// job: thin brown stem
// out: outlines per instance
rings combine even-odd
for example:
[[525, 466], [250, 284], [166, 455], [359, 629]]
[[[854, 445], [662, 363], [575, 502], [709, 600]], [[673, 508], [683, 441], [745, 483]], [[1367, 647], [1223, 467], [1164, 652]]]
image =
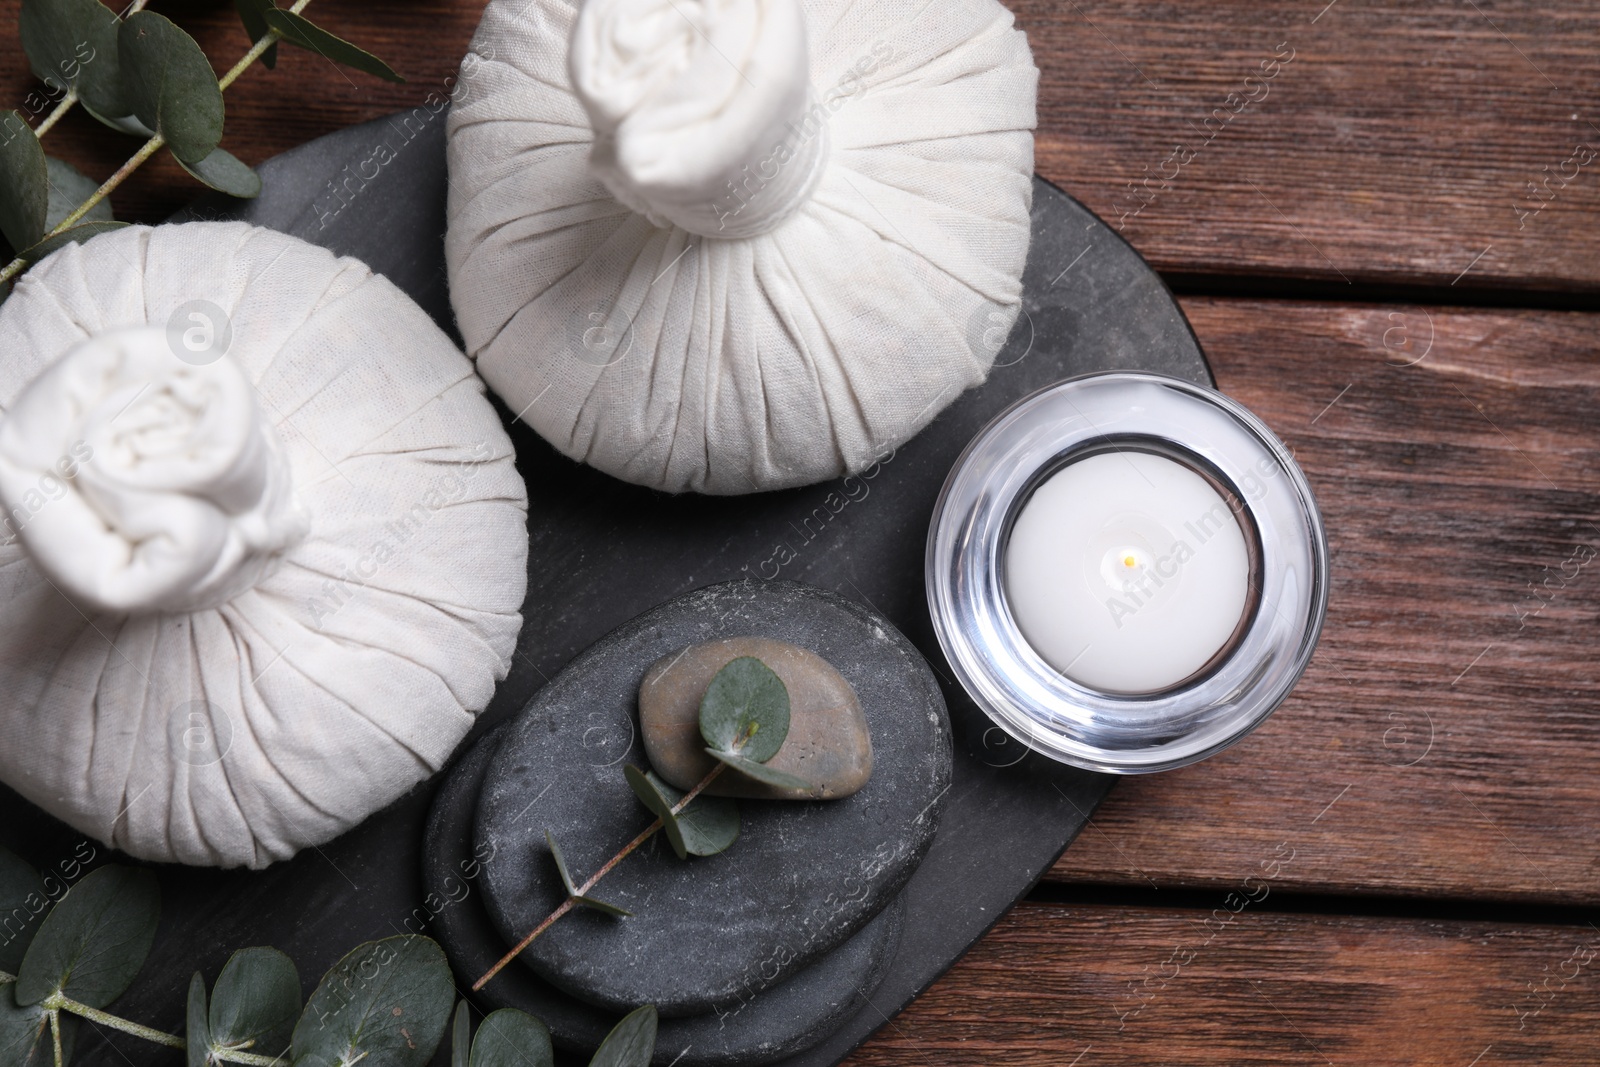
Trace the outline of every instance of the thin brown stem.
[[[576, 907], [579, 897], [587, 896], [600, 881], [663, 827], [663, 821], [658, 818], [624, 847], [578, 888], [576, 894], [567, 898], [560, 906], [472, 986], [472, 991], [478, 992], [557, 921]], [[674, 815], [679, 814], [703, 792], [723, 771], [726, 765], [719, 763], [676, 804], [670, 809]]]

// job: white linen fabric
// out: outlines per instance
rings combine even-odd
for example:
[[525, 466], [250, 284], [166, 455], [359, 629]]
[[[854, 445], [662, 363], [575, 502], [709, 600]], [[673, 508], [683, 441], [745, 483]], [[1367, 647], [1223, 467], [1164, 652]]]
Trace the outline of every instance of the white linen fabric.
[[[443, 765], [510, 667], [526, 583], [526, 493], [508, 439], [469, 362], [410, 298], [361, 264], [288, 236], [239, 224], [194, 223], [118, 230], [57, 252], [27, 274], [0, 309], [0, 494], [5, 506], [0, 552], [0, 780], [79, 830], [140, 858], [217, 866], [263, 866], [339, 835]], [[200, 365], [167, 338], [197, 307], [217, 309], [227, 351]]]
[[[221, 605], [255, 584], [306, 531], [306, 516], [293, 497], [287, 461], [275, 430], [262, 419], [250, 383], [236, 361], [223, 352], [199, 365], [175, 358], [166, 331], [146, 325], [93, 336], [67, 352], [28, 386], [0, 423], [0, 497], [10, 509], [27, 508], [27, 495], [47, 483], [62, 487], [57, 501], [17, 528], [36, 565], [76, 603], [104, 612], [182, 612]], [[56, 466], [75, 449], [89, 462], [70, 463], [74, 477], [63, 481]]]
[[490, 0], [449, 117], [450, 204], [446, 247], [453, 301], [469, 355], [510, 408], [564, 453], [626, 480], [674, 492], [741, 493], [816, 482], [867, 467], [925, 426], [964, 389], [982, 382], [1019, 309], [1028, 240], [1037, 73], [1024, 35], [996, 0], [592, 0], [580, 9], [564, 0]]

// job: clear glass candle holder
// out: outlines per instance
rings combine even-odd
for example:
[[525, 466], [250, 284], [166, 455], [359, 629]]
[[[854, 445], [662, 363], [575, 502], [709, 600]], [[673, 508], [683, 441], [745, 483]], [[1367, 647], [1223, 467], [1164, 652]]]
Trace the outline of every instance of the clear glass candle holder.
[[[1013, 739], [1066, 764], [1109, 773], [1146, 773], [1188, 765], [1228, 747], [1259, 726], [1286, 697], [1309, 664], [1326, 613], [1329, 577], [1326, 537], [1310, 486], [1286, 448], [1256, 416], [1220, 393], [1175, 378], [1145, 373], [1108, 373], [1065, 380], [1023, 399], [998, 416], [971, 442], [951, 471], [936, 506], [927, 543], [926, 582], [930, 610], [939, 641], [958, 679], [980, 708]], [[1174, 461], [1199, 474], [1233, 510], [1248, 547], [1249, 587], [1244, 614], [1223, 647], [1202, 667], [1176, 684], [1150, 692], [1106, 692], [1081, 684], [1045, 661], [1019, 628], [1006, 595], [1007, 548], [1013, 527], [1036, 489], [1069, 464], [1108, 451], [1150, 452]]]

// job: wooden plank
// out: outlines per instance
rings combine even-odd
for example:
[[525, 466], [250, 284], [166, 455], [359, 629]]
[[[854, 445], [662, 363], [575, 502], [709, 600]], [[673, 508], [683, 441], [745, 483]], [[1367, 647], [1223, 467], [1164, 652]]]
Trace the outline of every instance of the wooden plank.
[[1296, 453], [1320, 500], [1331, 543], [1332, 593], [1327, 628], [1308, 675], [1268, 724], [1237, 747], [1191, 769], [1123, 781], [1053, 872], [1054, 879], [1158, 886], [1233, 885], [1280, 845], [1296, 853], [1283, 882], [1318, 892], [1371, 892], [1593, 903], [1600, 900], [1600, 776], [1600, 666], [1594, 653], [1600, 601], [1600, 532], [1594, 503], [1600, 490], [1600, 363], [1593, 356], [1600, 316], [1546, 311], [1464, 312], [1401, 306], [1350, 306], [1196, 299], [1183, 301], [1224, 390], [1260, 413]]
[[1488, 1067], [1509, 1063], [1593, 1065], [1595, 1032], [1600, 1031], [1600, 935], [1593, 928], [1297, 915], [1244, 908], [1230, 915], [1219, 902], [1219, 917], [1204, 927], [1207, 912], [1022, 904], [959, 964], [846, 1062], [853, 1067], [989, 1067], [1148, 1067], [1153, 1064], [1283, 1067], [1295, 1064], [1415, 1064]]
[[[1037, 168], [1112, 222], [1161, 270], [1183, 275], [1277, 275], [1356, 283], [1414, 283], [1463, 290], [1484, 285], [1596, 291], [1600, 272], [1591, 237], [1600, 202], [1600, 165], [1574, 146], [1600, 143], [1593, 87], [1600, 79], [1600, 10], [1517, 2], [1384, 4], [1225, 0], [1196, 5], [1125, 0], [1020, 0], [1013, 4], [1042, 70]], [[483, 6], [470, 0], [419, 0], [393, 6], [320, 0], [307, 14], [387, 59], [412, 81], [395, 87], [288, 48], [276, 73], [253, 69], [229, 93], [227, 147], [252, 163], [345, 125], [424, 105], [457, 87], [452, 78]], [[49, 134], [46, 146], [99, 178], [111, 173], [135, 146], [77, 114]], [[124, 217], [154, 222], [188, 201], [195, 186], [165, 159], [130, 180], [115, 200]], [[246, 48], [231, 5], [172, 0], [158, 7], [194, 33], [223, 70]], [[6, 100], [31, 114], [38, 105], [15, 32], [0, 32], [0, 84]], [[14, 27], [20, 0], [0, 0], [0, 26]], [[1553, 200], [1529, 217], [1528, 182]]]
[[[1600, 9], [1520, 3], [1361, 3], [1356, 0], [1227, 0], [1196, 4], [1126, 0], [1022, 0], [1014, 4], [1043, 71], [1036, 168], [1116, 225], [1163, 272], [1305, 275], [1332, 283], [1403, 282], [1460, 287], [1595, 288], [1600, 276], [1586, 220], [1600, 210], [1600, 160], [1575, 145], [1600, 146], [1600, 120], [1593, 89], [1600, 71]], [[1549, 204], [1525, 219], [1543, 200], [1527, 201], [1529, 181]]]

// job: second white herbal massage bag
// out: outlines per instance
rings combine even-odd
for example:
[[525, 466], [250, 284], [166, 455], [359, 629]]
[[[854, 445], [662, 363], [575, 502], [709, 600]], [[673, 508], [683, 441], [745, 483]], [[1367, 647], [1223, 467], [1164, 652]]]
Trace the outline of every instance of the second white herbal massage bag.
[[735, 494], [811, 483], [865, 468], [921, 429], [965, 389], [982, 382], [1019, 308], [1029, 232], [1037, 70], [1009, 11], [992, 0], [592, 0], [490, 0], [449, 117], [450, 200], [446, 248], [453, 302], [469, 355], [509, 408], [564, 453], [622, 479], [663, 490]]

